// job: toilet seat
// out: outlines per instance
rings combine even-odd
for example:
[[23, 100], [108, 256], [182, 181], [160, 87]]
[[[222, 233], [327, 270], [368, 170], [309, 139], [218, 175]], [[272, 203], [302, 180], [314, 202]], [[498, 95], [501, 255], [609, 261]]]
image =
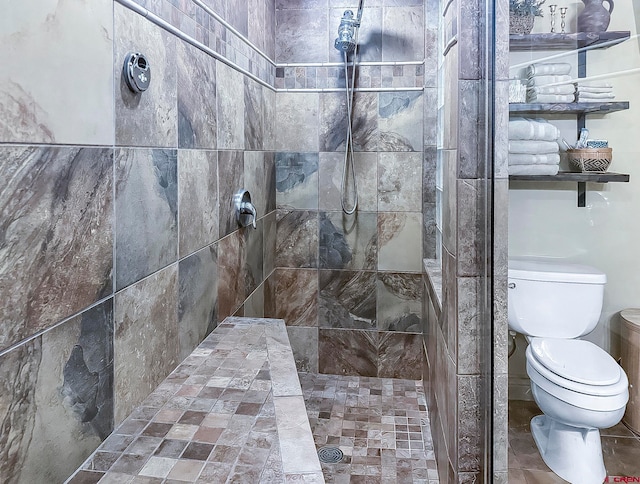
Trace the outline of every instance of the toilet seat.
[[614, 385], [620, 380], [621, 368], [609, 354], [593, 343], [583, 340], [573, 340], [550, 338], [531, 338], [530, 345], [533, 355], [545, 368], [565, 379], [581, 384], [601, 386]]
[[[613, 411], [625, 406], [628, 400], [628, 380], [625, 373], [619, 369], [618, 365], [609, 354], [590, 342], [578, 340], [554, 340], [553, 347], [561, 351], [563, 343], [567, 343], [567, 349], [564, 353], [565, 365], [562, 366], [560, 358], [554, 358], [553, 363], [548, 359], [544, 359], [548, 356], [546, 352], [533, 352], [536, 347], [533, 343], [537, 341], [539, 345], [543, 345], [545, 338], [534, 338], [526, 350], [527, 372], [532, 381], [550, 394], [574, 406], [585, 409], [600, 411]], [[572, 347], [587, 348], [588, 355], [595, 358], [598, 363], [604, 363], [608, 368], [602, 372], [597, 372], [592, 379], [599, 383], [593, 384], [580, 383], [565, 377], [563, 372], [576, 379], [576, 370], [580, 363], [585, 363], [584, 356], [568, 348]], [[618, 375], [616, 383], [609, 384], [613, 370], [617, 370]], [[546, 365], [554, 367], [557, 373], [550, 370]], [[598, 381], [597, 376], [605, 376]], [[577, 345], [572, 343], [586, 343]]]

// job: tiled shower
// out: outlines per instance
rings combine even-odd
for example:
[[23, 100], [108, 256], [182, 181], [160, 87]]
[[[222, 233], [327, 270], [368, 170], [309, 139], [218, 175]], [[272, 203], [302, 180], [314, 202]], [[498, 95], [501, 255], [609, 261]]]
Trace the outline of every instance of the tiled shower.
[[[133, 2], [101, 0], [89, 3], [44, 1], [10, 6], [0, 29], [0, 97], [0, 222], [0, 480], [4, 482], [62, 482], [163, 378], [227, 315], [285, 318], [297, 366], [302, 372], [424, 380], [441, 482], [471, 482], [484, 472], [481, 410], [485, 375], [478, 343], [486, 284], [484, 216], [486, 187], [483, 152], [476, 148], [484, 135], [483, 1], [366, 0], [354, 108], [355, 161], [360, 202], [356, 216], [342, 215], [339, 195], [345, 136], [344, 72], [332, 41], [343, 10], [357, 6], [345, 0], [137, 0]], [[121, 79], [122, 61], [132, 51], [146, 54], [153, 74], [149, 90], [134, 96]], [[423, 279], [423, 259], [441, 259], [444, 277], [440, 323], [434, 323]], [[236, 190], [249, 189], [258, 212], [257, 229], [238, 229], [231, 201]], [[436, 229], [436, 171], [441, 170], [448, 197], [441, 201], [443, 223]]]

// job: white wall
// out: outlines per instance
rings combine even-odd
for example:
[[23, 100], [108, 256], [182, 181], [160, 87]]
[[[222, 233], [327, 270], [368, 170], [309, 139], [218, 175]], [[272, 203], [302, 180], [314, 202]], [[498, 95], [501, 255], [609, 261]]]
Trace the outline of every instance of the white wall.
[[[509, 256], [530, 255], [563, 258], [595, 266], [605, 272], [608, 278], [601, 320], [595, 331], [587, 337], [617, 356], [619, 352], [617, 313], [623, 309], [640, 305], [640, 73], [623, 77], [611, 77], [617, 99], [630, 101], [630, 109], [603, 116], [588, 116], [587, 123], [592, 138], [608, 139], [614, 158], [609, 171], [631, 174], [630, 183], [588, 184], [587, 207], [577, 208], [576, 184], [511, 183], [509, 207]], [[640, 41], [632, 40], [608, 49], [592, 51], [587, 54], [587, 75], [610, 73], [640, 67]], [[640, 27], [640, 5], [636, 2], [617, 2], [608, 31], [629, 30], [634, 36]], [[521, 376], [524, 366], [521, 360], [524, 354], [522, 348], [510, 359], [510, 376]], [[559, 123], [563, 136], [575, 140], [575, 121]], [[548, 31], [548, 9], [544, 19], [538, 19], [534, 31]], [[522, 62], [523, 54], [512, 54], [512, 62]]]

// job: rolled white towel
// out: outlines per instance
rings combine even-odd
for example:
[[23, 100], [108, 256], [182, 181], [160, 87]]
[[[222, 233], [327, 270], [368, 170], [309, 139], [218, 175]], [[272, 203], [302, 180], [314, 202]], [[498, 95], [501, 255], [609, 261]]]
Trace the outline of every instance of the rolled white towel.
[[582, 93], [587, 93], [585, 92], [594, 93], [608, 93], [613, 92], [613, 88], [611, 87], [593, 87], [583, 86], [579, 84], [576, 84], [576, 91]]
[[555, 94], [573, 94], [576, 89], [574, 84], [560, 84], [562, 85], [550, 86], [544, 86], [528, 88], [528, 94], [540, 95]]
[[556, 165], [560, 163], [560, 156], [558, 153], [544, 154], [526, 154], [510, 153], [508, 157], [508, 162], [509, 166], [514, 165], [539, 165], [537, 164], [546, 165]]
[[555, 164], [540, 164], [536, 165], [509, 165], [508, 170], [510, 175], [556, 175], [559, 170], [559, 165]]
[[542, 94], [538, 95], [532, 96], [527, 95], [527, 102], [532, 103], [569, 103], [573, 102], [575, 98], [575, 94], [566, 94], [562, 95], [558, 94]]
[[557, 127], [545, 120], [538, 120], [523, 118], [512, 118], [509, 122], [509, 140], [540, 140], [553, 141], [558, 139], [559, 135], [559, 131]]
[[570, 75], [546, 75], [542, 76], [536, 76], [529, 78], [527, 83], [529, 87], [537, 87], [544, 86], [549, 84], [564, 83], [570, 83], [571, 79]]
[[559, 153], [559, 146], [557, 142], [553, 141], [523, 140], [509, 140], [509, 153], [530, 154], [538, 154]]
[[602, 88], [612, 88], [613, 86], [610, 82], [602, 81], [578, 81], [577, 85], [580, 87]]
[[568, 75], [571, 70], [571, 65], [568, 63], [535, 63], [527, 67], [527, 76], [530, 78], [535, 76], [548, 75]]
[[612, 93], [584, 93], [580, 92], [575, 96], [579, 101], [590, 100], [607, 100], [614, 99], [615, 95]]

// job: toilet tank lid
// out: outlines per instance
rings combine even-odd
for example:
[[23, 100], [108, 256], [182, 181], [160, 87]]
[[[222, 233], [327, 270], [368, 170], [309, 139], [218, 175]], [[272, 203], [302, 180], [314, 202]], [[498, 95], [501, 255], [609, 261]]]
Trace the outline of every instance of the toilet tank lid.
[[556, 282], [578, 283], [587, 284], [602, 284], [606, 283], [606, 274], [591, 266], [539, 259], [531, 258], [515, 258], [509, 260], [509, 265], [508, 272], [509, 278], [525, 280]]

